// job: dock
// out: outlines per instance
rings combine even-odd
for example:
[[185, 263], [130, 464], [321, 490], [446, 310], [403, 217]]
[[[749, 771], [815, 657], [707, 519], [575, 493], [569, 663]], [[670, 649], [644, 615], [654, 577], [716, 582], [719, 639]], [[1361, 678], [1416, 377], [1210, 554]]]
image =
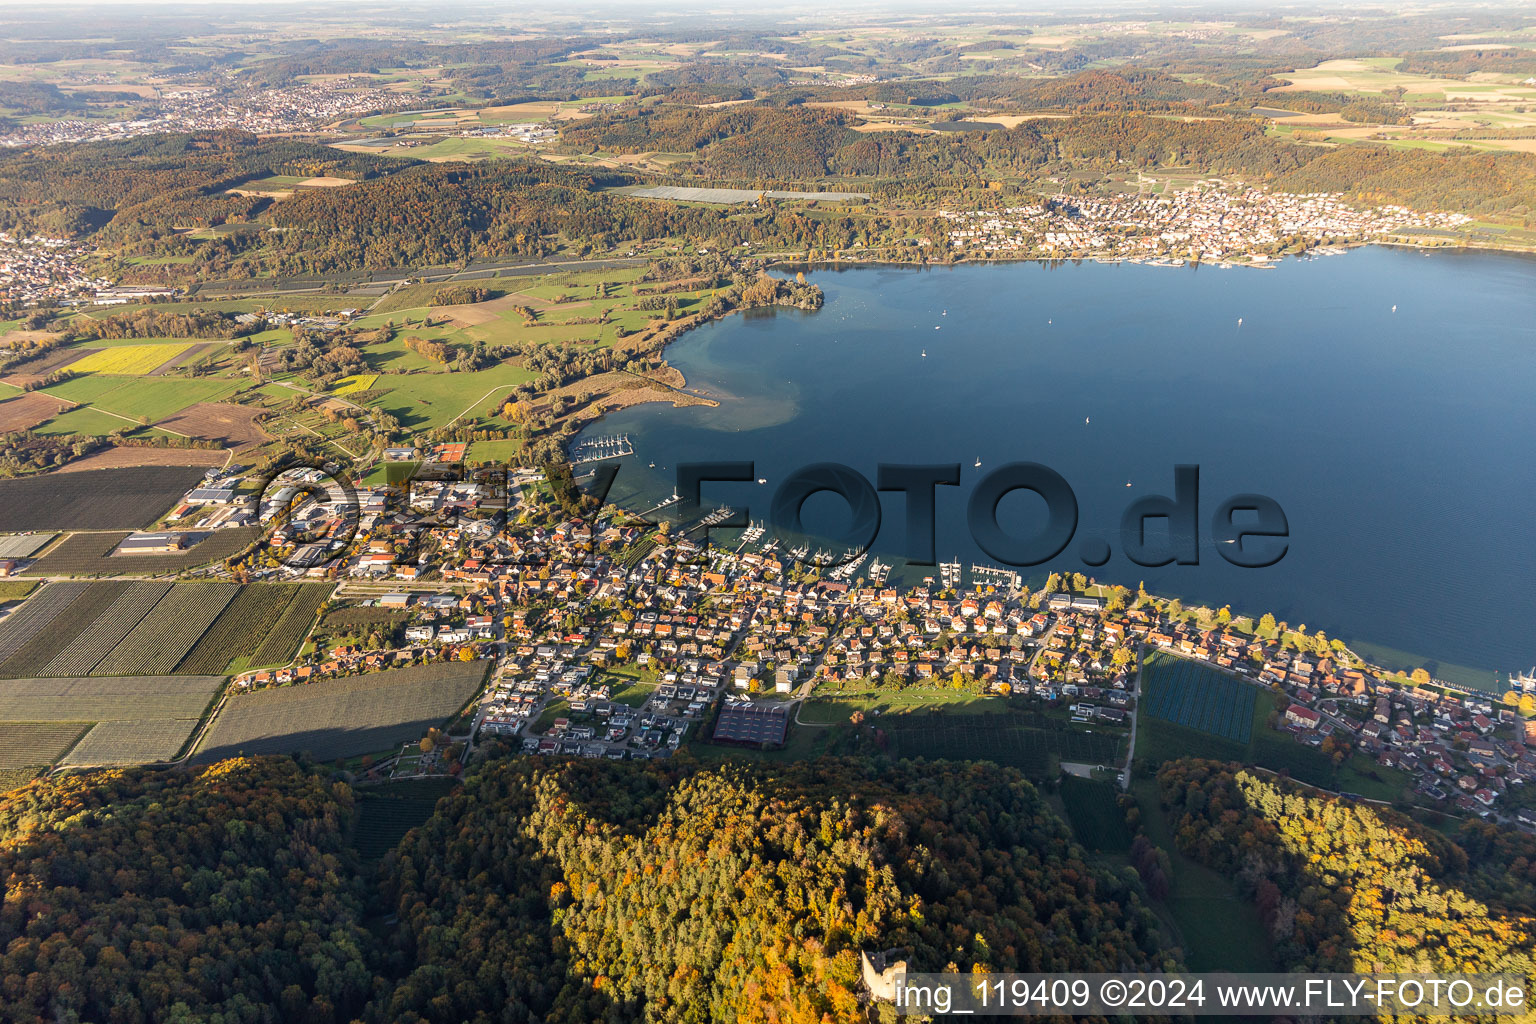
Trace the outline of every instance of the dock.
[[598, 437], [587, 439], [574, 446], [569, 453], [572, 466], [580, 465], [633, 455], [635, 450], [629, 436], [625, 434]]

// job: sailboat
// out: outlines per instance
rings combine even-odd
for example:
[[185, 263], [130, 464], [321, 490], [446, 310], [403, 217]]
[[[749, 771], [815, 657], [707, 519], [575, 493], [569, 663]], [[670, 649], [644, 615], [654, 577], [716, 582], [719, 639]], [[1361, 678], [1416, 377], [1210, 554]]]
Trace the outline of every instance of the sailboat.
[[1085, 417], [1085, 425], [1091, 423], [1091, 417]]
[[1125, 486], [1129, 489], [1132, 485], [1131, 480], [1128, 478], [1127, 482]]
[[1243, 322], [1243, 318], [1239, 317], [1237, 320], [1237, 324], [1239, 327], [1242, 326]]
[[926, 349], [923, 349], [921, 353], [921, 357], [926, 358], [927, 352], [926, 354]]
[[1397, 310], [1397, 306], [1395, 303], [1391, 308], [1391, 312], [1395, 313]]
[[981, 464], [981, 461], [979, 457], [976, 458], [974, 465], [976, 468], [980, 468]]

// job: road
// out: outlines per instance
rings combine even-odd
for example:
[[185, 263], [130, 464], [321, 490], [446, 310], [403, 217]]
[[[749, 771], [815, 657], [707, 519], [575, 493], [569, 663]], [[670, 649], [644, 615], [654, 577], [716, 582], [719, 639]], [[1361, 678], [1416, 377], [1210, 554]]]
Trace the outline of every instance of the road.
[[1144, 650], [1144, 645], [1138, 644], [1136, 653], [1137, 665], [1133, 695], [1134, 705], [1131, 715], [1131, 723], [1125, 767], [1122, 773], [1122, 790], [1129, 792], [1139, 716], [1141, 709], [1141, 697], [1142, 691], [1141, 678]]

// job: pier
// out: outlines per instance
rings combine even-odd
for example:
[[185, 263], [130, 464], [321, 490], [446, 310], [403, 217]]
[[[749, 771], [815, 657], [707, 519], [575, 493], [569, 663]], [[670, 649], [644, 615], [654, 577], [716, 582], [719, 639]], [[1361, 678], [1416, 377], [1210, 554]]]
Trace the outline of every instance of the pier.
[[635, 451], [629, 436], [625, 434], [590, 438], [574, 446], [570, 453], [571, 464], [575, 466], [633, 455]]
[[977, 579], [1004, 585], [1012, 591], [1016, 591], [1022, 587], [1023, 581], [1021, 575], [1014, 571], [994, 566], [978, 564], [973, 564], [970, 571], [973, 577]]

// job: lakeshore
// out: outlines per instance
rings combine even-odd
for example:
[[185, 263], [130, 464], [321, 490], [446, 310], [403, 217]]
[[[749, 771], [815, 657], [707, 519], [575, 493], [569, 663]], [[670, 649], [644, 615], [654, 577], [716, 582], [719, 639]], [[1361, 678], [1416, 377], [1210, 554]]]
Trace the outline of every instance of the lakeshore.
[[[718, 410], [633, 409], [604, 418], [603, 427], [634, 435], [639, 449], [615, 482], [614, 500], [648, 509], [674, 487], [671, 469], [686, 459], [751, 457], [772, 485], [798, 464], [834, 458], [873, 476], [874, 461], [961, 461], [963, 491], [984, 469], [1027, 454], [1064, 473], [1086, 509], [1080, 534], [1114, 540], [1115, 510], [1131, 495], [1169, 492], [1174, 462], [1200, 461], [1207, 479], [1271, 493], [1292, 517], [1293, 551], [1276, 569], [1239, 572], [1219, 562], [1207, 541], [1200, 568], [1141, 569], [1118, 557], [1096, 575], [1204, 603], [1278, 614], [1425, 664], [1449, 666], [1452, 681], [1481, 686], [1529, 659], [1516, 625], [1536, 555], [1528, 543], [1507, 544], [1506, 559], [1475, 550], [1500, 530], [1522, 540], [1516, 509], [1534, 498], [1530, 472], [1496, 459], [1487, 443], [1402, 420], [1402, 402], [1440, 410], [1467, 402], [1469, 429], [1515, 440], [1530, 414], [1511, 385], [1528, 359], [1532, 314], [1526, 260], [1368, 246], [1326, 263], [1332, 273], [1320, 278], [1305, 261], [1286, 261], [1268, 275], [1228, 275], [1202, 264], [1181, 275], [1152, 274], [1154, 267], [1029, 261], [918, 269], [816, 265], [809, 275], [828, 292], [822, 311], [733, 318], [693, 330], [666, 351], [670, 363], [725, 404]], [[1391, 541], [1371, 534], [1361, 498], [1415, 485], [1425, 471], [1412, 453], [1440, 456], [1453, 477], [1468, 445], [1477, 484], [1449, 486], [1431, 507], [1389, 514]], [[1473, 332], [1432, 284], [1392, 279], [1419, 271], [1453, 275], [1494, 318], [1486, 332]], [[961, 503], [940, 489], [940, 554], [969, 564], [989, 559], [943, 535], [959, 528]], [[705, 498], [764, 512], [772, 488], [719, 484]], [[1473, 516], [1471, 494], [1498, 493], [1488, 528], [1453, 537]], [[1324, 292], [1308, 304], [1314, 332], [1296, 338], [1296, 291], [1317, 284]], [[1020, 384], [1016, 402], [974, 382], [982, 365]], [[1431, 569], [1415, 580], [1412, 536], [1429, 536], [1450, 546], [1430, 552]], [[1437, 374], [1444, 353], [1479, 350], [1486, 362]], [[1379, 360], [1406, 331], [1410, 365], [1384, 371]], [[1212, 415], [1240, 420], [1229, 444], [1214, 441]], [[1170, 365], [1181, 369], [1170, 395], [1145, 391]], [[1136, 426], [1153, 416], [1177, 434], [1159, 443]], [[1358, 385], [1385, 372], [1401, 399]], [[895, 543], [882, 536], [873, 550], [901, 571]], [[923, 409], [918, 423], [892, 417], [898, 408]], [[1293, 431], [1281, 428], [1285, 417], [1302, 409], [1304, 419]], [[1104, 304], [1100, 293], [1112, 286], [1120, 301]], [[1319, 459], [1317, 474], [1296, 464]]]

